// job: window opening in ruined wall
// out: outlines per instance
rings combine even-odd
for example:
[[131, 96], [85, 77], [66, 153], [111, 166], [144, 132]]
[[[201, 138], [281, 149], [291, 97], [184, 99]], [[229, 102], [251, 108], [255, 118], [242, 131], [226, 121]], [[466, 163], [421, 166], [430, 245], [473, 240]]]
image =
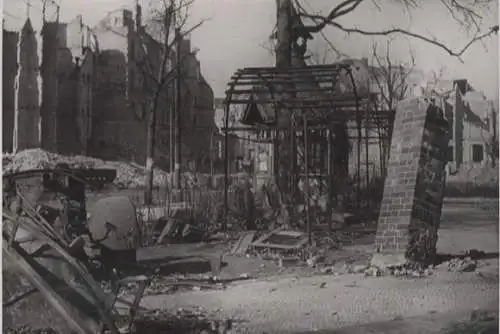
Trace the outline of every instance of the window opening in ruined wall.
[[482, 162], [484, 158], [484, 150], [483, 145], [477, 144], [473, 144], [472, 147], [472, 154], [473, 162]]
[[448, 161], [452, 162], [453, 160], [454, 162], [454, 147], [452, 146], [448, 146], [447, 151], [447, 157]]

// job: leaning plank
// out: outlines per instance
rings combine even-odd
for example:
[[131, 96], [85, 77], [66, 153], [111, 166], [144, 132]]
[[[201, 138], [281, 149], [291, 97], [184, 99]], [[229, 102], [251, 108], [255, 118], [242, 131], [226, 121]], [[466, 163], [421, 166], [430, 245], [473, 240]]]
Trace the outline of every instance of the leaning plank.
[[236, 243], [231, 251], [231, 254], [238, 255], [243, 255], [248, 249], [251, 243], [252, 243], [256, 233], [256, 231], [248, 231], [238, 239], [237, 243]]
[[166, 222], [166, 223], [160, 235], [157, 240], [157, 245], [159, 245], [163, 244], [164, 239], [166, 236], [170, 236], [170, 235], [176, 226], [176, 225], [178, 222], [179, 221], [171, 218]]
[[[277, 229], [263, 236], [251, 244], [252, 247], [257, 248], [269, 248], [285, 250], [291, 250], [298, 249], [305, 245], [308, 241], [308, 237], [304, 233], [300, 232], [292, 231], [286, 231], [279, 229]], [[291, 244], [280, 244], [269, 242], [269, 239], [274, 236], [278, 236], [291, 237], [298, 239], [295, 243]]]
[[22, 251], [14, 244], [10, 247], [6, 247], [6, 243], [4, 241], [3, 246], [4, 255], [11, 258], [12, 262], [16, 264], [24, 273], [33, 286], [41, 292], [44, 296], [74, 329], [76, 332], [83, 334], [94, 334], [100, 327], [101, 325], [88, 321], [80, 311], [65, 300], [57, 293], [29, 263], [18, 251]]

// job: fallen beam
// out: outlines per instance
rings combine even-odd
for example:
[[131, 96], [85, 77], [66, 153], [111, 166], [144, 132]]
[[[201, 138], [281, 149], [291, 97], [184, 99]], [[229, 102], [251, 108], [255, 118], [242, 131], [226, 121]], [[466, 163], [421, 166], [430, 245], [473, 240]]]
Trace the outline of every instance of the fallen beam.
[[140, 248], [136, 252], [136, 260], [138, 263], [155, 262], [160, 262], [165, 265], [172, 264], [177, 264], [186, 261], [190, 261], [194, 259], [199, 259], [209, 261], [212, 273], [215, 276], [219, 276], [221, 267], [223, 251], [220, 245], [215, 246], [204, 244], [173, 244], [165, 246], [157, 246]]
[[[25, 258], [28, 254], [20, 255], [25, 253], [20, 247], [14, 244], [10, 247], [6, 247], [6, 243], [2, 242], [4, 255], [5, 256], [9, 257], [12, 262], [16, 264], [33, 286], [46, 298], [71, 326], [77, 333], [86, 334], [93, 334], [100, 330], [100, 325], [87, 317], [79, 310], [71, 304], [55, 291], [53, 287], [45, 280]], [[118, 334], [118, 332], [114, 331], [111, 332]]]

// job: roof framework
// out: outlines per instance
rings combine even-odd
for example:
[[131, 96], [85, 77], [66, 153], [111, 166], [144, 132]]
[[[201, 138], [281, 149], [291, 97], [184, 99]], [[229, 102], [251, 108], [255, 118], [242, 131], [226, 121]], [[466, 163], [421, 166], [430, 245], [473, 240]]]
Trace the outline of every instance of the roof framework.
[[[314, 132], [326, 130], [327, 136], [331, 137], [331, 133], [337, 124], [343, 124], [358, 130], [355, 138], [358, 142], [357, 163], [357, 178], [360, 179], [361, 151], [361, 141], [365, 140], [367, 144], [370, 137], [367, 128], [383, 128], [385, 133], [389, 134], [393, 112], [377, 110], [377, 104], [373, 94], [368, 92], [360, 93], [357, 88], [351, 65], [342, 63], [329, 65], [320, 65], [282, 70], [274, 67], [259, 67], [238, 69], [230, 79], [224, 103], [224, 131], [226, 135], [225, 154], [225, 203], [227, 208], [227, 189], [229, 185], [228, 140], [228, 133], [241, 131], [248, 132], [271, 132], [273, 137], [286, 133], [304, 137], [295, 143], [302, 145], [306, 182], [309, 176], [308, 139]], [[242, 125], [234, 126], [229, 124], [230, 113], [234, 107], [243, 109]], [[254, 114], [256, 109], [263, 117], [254, 117], [250, 120], [245, 118], [252, 110]], [[328, 167], [328, 178], [332, 178], [330, 167]], [[331, 152], [330, 138], [327, 151]], [[366, 145], [366, 156], [368, 156], [368, 145]], [[370, 179], [366, 168], [367, 173], [366, 180]], [[362, 127], [366, 130], [363, 135]], [[329, 161], [333, 158], [329, 154]]]
[[[288, 110], [296, 115], [305, 116], [310, 126], [327, 128], [333, 124], [350, 120], [366, 124], [376, 122], [388, 118], [387, 114], [375, 110], [374, 95], [369, 93], [359, 94], [356, 85], [351, 66], [347, 64], [334, 64], [332, 65], [320, 65], [289, 69], [285, 71], [270, 67], [243, 68], [236, 71], [229, 82], [224, 103], [225, 115], [225, 129], [229, 131], [238, 129], [229, 127], [230, 109], [239, 105], [247, 112], [250, 107], [256, 105], [274, 112], [271, 122], [255, 122], [251, 125], [257, 129], [271, 127], [277, 129], [282, 127], [278, 121], [284, 110]], [[339, 93], [339, 78], [342, 74], [349, 80], [350, 92]], [[302, 117], [298, 117], [299, 123]]]

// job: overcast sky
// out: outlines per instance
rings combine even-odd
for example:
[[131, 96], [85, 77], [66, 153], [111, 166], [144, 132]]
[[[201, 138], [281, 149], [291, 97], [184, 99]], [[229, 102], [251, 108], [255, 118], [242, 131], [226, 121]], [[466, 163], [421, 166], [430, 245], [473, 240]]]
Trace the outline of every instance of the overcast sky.
[[[261, 44], [265, 43], [276, 21], [275, 0], [197, 0], [192, 7], [192, 22], [197, 21], [202, 18], [210, 18], [201, 28], [192, 33], [192, 45], [200, 49], [198, 53], [202, 68], [202, 73], [213, 87], [216, 96], [223, 97], [227, 82], [232, 73], [241, 67], [270, 65], [274, 64], [274, 58]], [[491, 99], [498, 100], [498, 37], [494, 36], [483, 43], [477, 43], [463, 57], [464, 63], [446, 54], [443, 50], [420, 41], [397, 38], [391, 45], [395, 60], [409, 61], [410, 46], [414, 52], [418, 68], [427, 71], [436, 71], [444, 67], [449, 78], [468, 78], [475, 89], [483, 91]], [[426, 0], [423, 9], [412, 11], [411, 16], [407, 15], [401, 6], [391, 4], [390, 0], [383, 0], [383, 11], [377, 11], [371, 1], [367, 1], [354, 12], [343, 18], [342, 25], [375, 30], [396, 26], [407, 28], [415, 32], [433, 36], [455, 49], [461, 49], [471, 38], [453, 20], [448, 12], [440, 6], [438, 0]], [[79, 14], [83, 15], [84, 23], [92, 27], [110, 11], [125, 6], [131, 7], [135, 0], [55, 0], [61, 3], [61, 20], [69, 21]], [[324, 33], [341, 51], [354, 58], [370, 57], [373, 39], [357, 35], [347, 36], [334, 28], [327, 28]], [[3, 0], [5, 15], [5, 29], [15, 29], [20, 27], [26, 14], [26, 0]], [[315, 10], [321, 10], [325, 13], [338, 1], [326, 0], [301, 0]], [[31, 0], [33, 7], [30, 14], [36, 30], [40, 28], [42, 0]], [[311, 50], [323, 53], [328, 47], [320, 36], [315, 36], [314, 42], [310, 43]], [[484, 14], [487, 22], [484, 29], [498, 23], [498, 9]], [[384, 40], [378, 40], [378, 45], [385, 45]], [[145, 5], [151, 0], [139, 0]]]

